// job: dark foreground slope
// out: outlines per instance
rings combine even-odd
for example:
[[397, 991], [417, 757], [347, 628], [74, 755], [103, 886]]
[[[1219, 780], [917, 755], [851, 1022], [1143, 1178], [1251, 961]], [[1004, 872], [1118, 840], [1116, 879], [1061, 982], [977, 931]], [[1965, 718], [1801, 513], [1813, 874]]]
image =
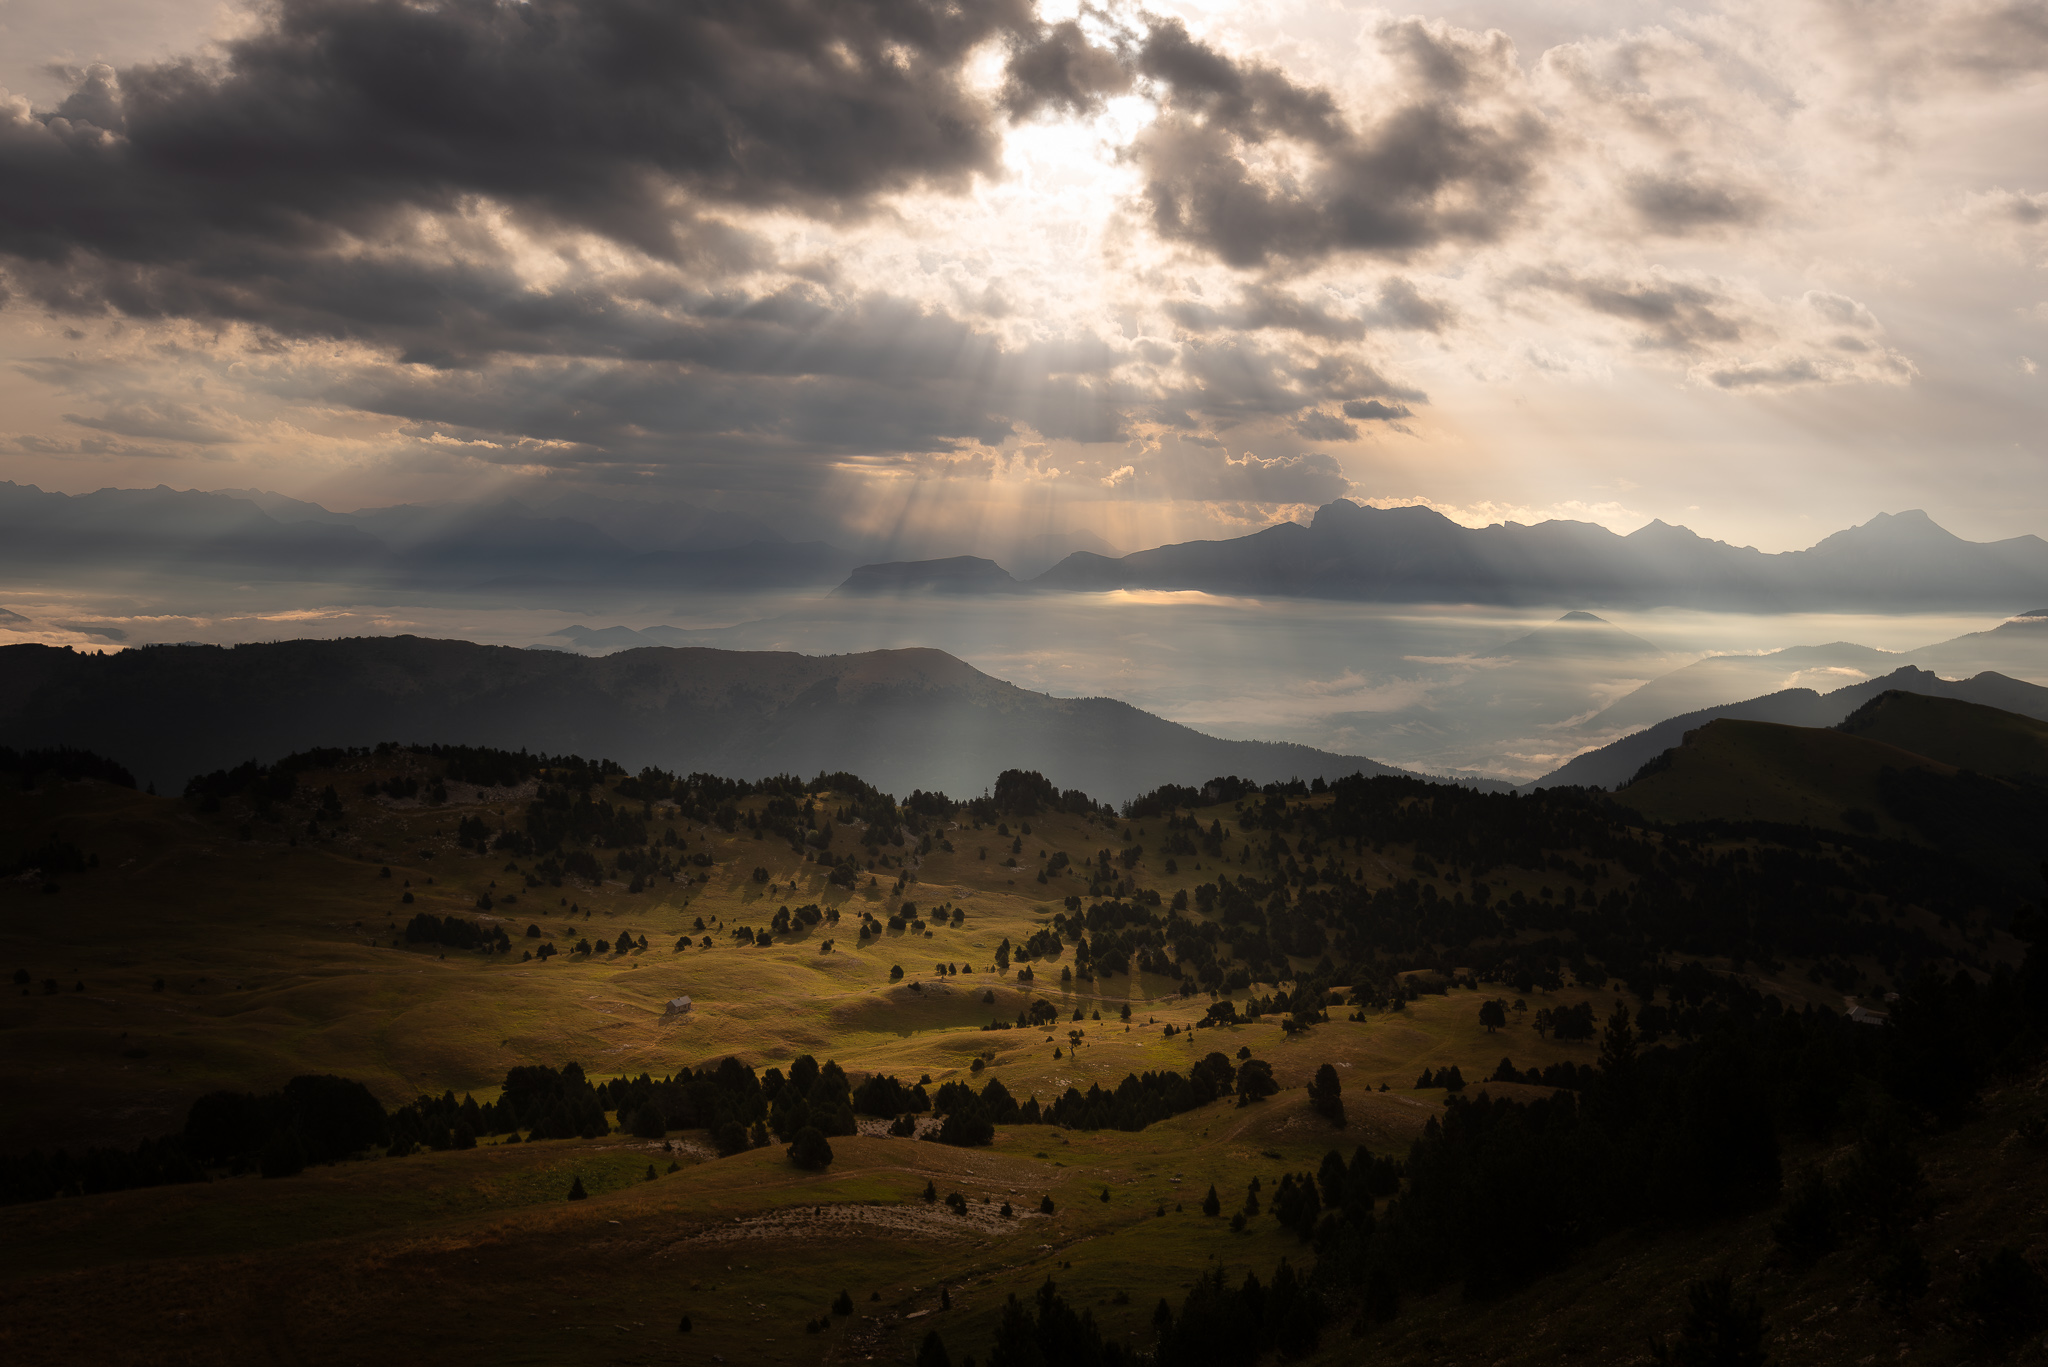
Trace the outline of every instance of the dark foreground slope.
[[1398, 772], [1373, 761], [1286, 744], [1216, 739], [1109, 698], [1061, 699], [1016, 688], [937, 650], [911, 649], [829, 657], [692, 648], [631, 650], [600, 659], [404, 636], [219, 647], [160, 647], [100, 656], [36, 646], [0, 647], [0, 745], [82, 745], [118, 757], [143, 781], [176, 788], [194, 773], [324, 745], [365, 745], [391, 739], [610, 756], [626, 764], [751, 777], [780, 772], [851, 770], [898, 794], [920, 787], [971, 795], [1007, 768], [1036, 769], [1058, 784], [1116, 802], [1158, 786], [1233, 773], [1259, 782]]

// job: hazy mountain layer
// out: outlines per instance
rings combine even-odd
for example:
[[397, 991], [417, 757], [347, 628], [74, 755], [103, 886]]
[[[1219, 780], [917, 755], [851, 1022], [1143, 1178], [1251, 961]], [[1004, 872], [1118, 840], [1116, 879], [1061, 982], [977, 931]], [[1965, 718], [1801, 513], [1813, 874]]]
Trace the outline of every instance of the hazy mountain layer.
[[0, 745], [80, 745], [117, 757], [142, 779], [175, 787], [199, 772], [322, 745], [367, 745], [386, 740], [490, 745], [610, 757], [628, 765], [752, 777], [781, 772], [853, 771], [900, 795], [916, 788], [978, 794], [1005, 768], [1031, 769], [1102, 800], [1119, 801], [1166, 783], [1195, 784], [1224, 773], [1265, 781], [1400, 772], [1372, 761], [1291, 744], [1216, 739], [1109, 698], [1052, 698], [996, 680], [941, 651], [912, 649], [827, 657], [693, 648], [640, 648], [599, 658], [399, 636], [220, 647], [166, 646], [99, 656], [29, 645], [0, 648]]
[[1807, 550], [1772, 555], [1707, 539], [1659, 520], [1624, 537], [1594, 524], [1564, 521], [1466, 528], [1425, 507], [1377, 509], [1340, 500], [1321, 507], [1308, 527], [1289, 522], [1240, 538], [1160, 547], [1115, 559], [1086, 554], [1072, 555], [1030, 583], [1046, 590], [1097, 591], [1120, 588], [1191, 589], [1221, 594], [1297, 595], [1383, 601], [1640, 606], [1667, 605], [1746, 611], [1997, 605], [2004, 609], [2048, 595], [2048, 543], [2031, 535], [1994, 543], [1969, 543], [1937, 526], [1921, 511], [1887, 514], [1829, 537]]

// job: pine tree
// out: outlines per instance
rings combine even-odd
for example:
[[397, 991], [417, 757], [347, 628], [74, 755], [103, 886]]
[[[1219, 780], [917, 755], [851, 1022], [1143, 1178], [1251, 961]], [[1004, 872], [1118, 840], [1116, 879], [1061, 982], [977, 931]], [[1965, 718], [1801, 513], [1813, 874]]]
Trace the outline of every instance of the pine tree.
[[1042, 1199], [1039, 1207], [1040, 1213], [1049, 1216], [1055, 1214], [1055, 1208], [1053, 1200], [1049, 1195], [1045, 1195]]
[[951, 1360], [937, 1332], [933, 1330], [928, 1332], [919, 1349], [915, 1361], [915, 1367], [952, 1367]]
[[833, 1314], [844, 1316], [853, 1314], [854, 1307], [850, 1295], [847, 1291], [842, 1290], [832, 1303], [831, 1310]]
[[581, 1181], [580, 1174], [573, 1179], [572, 1186], [566, 1198], [573, 1201], [587, 1199], [588, 1194]]
[[1214, 1186], [1212, 1185], [1202, 1203], [1202, 1210], [1205, 1216], [1213, 1217], [1220, 1214], [1221, 1205], [1219, 1196]]
[[1341, 1081], [1333, 1065], [1326, 1063], [1320, 1066], [1308, 1089], [1313, 1109], [1339, 1129], [1345, 1128], [1347, 1122], [1341, 1095]]

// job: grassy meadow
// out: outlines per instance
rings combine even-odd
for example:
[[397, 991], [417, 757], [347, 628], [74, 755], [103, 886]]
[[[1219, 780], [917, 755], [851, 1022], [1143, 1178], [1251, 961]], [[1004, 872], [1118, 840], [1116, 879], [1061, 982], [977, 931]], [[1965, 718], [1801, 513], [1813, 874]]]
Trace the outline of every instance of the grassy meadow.
[[[1037, 881], [1040, 850], [1084, 864], [1130, 839], [1148, 848], [1134, 875], [1164, 897], [1243, 868], [1231, 804], [1197, 813], [1226, 827], [1226, 860], [1192, 859], [1170, 874], [1154, 854], [1161, 823], [1063, 815], [1035, 818], [1017, 869], [996, 831], [956, 825], [947, 851], [839, 888], [784, 842], [667, 818], [685, 852], [709, 854], [708, 882], [526, 884], [527, 861], [458, 847], [460, 820], [519, 826], [522, 795], [432, 807], [355, 797], [376, 768], [301, 776], [345, 794], [343, 821], [292, 839], [247, 839], [235, 815], [90, 782], [0, 797], [0, 825], [24, 850], [57, 835], [97, 858], [90, 873], [0, 884], [0, 972], [26, 976], [0, 996], [0, 1150], [122, 1144], [178, 1130], [193, 1098], [214, 1089], [269, 1090], [304, 1072], [359, 1078], [389, 1107], [424, 1093], [491, 1098], [509, 1066], [579, 1062], [593, 1078], [697, 1068], [725, 1057], [784, 1069], [797, 1054], [930, 1083], [998, 1077], [1020, 1101], [1242, 1050], [1271, 1063], [1281, 1093], [1249, 1107], [1220, 1101], [1133, 1133], [1003, 1125], [992, 1147], [965, 1149], [871, 1134], [832, 1140], [836, 1160], [821, 1174], [793, 1168], [779, 1143], [718, 1159], [703, 1133], [532, 1142], [344, 1162], [276, 1181], [245, 1177], [0, 1207], [0, 1356], [12, 1361], [631, 1363], [908, 1361], [928, 1327], [939, 1326], [955, 1358], [987, 1351], [1003, 1301], [1053, 1280], [1115, 1338], [1144, 1347], [1154, 1307], [1218, 1265], [1235, 1277], [1313, 1255], [1266, 1215], [1230, 1229], [1250, 1182], [1313, 1171], [1332, 1147], [1402, 1155], [1446, 1098], [1412, 1086], [1421, 1070], [1456, 1064], [1476, 1090], [1504, 1056], [1520, 1067], [1595, 1060], [1598, 1043], [1539, 1036], [1534, 1013], [1587, 1000], [1604, 1016], [1617, 989], [1534, 991], [1498, 1032], [1480, 1025], [1479, 1006], [1499, 989], [1429, 991], [1397, 1012], [1333, 1007], [1329, 1021], [1288, 1035], [1277, 1020], [1194, 1030], [1211, 999], [1155, 974], [1060, 983], [1065, 956], [995, 969], [997, 944], [1019, 945], [1087, 884], [1073, 875]], [[1313, 1362], [1639, 1362], [1643, 1325], [1668, 1326], [1703, 1259], [1757, 1266], [1761, 1214], [1677, 1240], [1609, 1239], [1559, 1275], [1482, 1310], [1445, 1291], [1377, 1330], [1332, 1325]], [[1790, 1361], [1861, 1362], [1898, 1356], [1890, 1327], [1842, 1313], [1844, 1295], [1823, 1277], [1802, 1292], [1820, 1305]], [[2001, 1140], [2011, 1126], [1953, 1137], [1956, 1229], [1999, 1216], [1964, 1190], [1990, 1163], [2021, 1200], [2041, 1197], [2040, 1166]], [[417, 911], [503, 923], [513, 952], [494, 955], [393, 942]], [[809, 902], [840, 916], [765, 946], [735, 944], [730, 931]], [[1303, 1087], [1324, 1062], [1341, 1074], [1349, 1125], [1339, 1133], [1311, 1110]], [[1404, 850], [1345, 855], [1368, 886], [1417, 877]], [[884, 917], [910, 900], [929, 924], [857, 944], [858, 912]], [[645, 936], [647, 950], [522, 960], [529, 949]], [[1060, 1012], [1051, 1027], [991, 1030], [1036, 996]], [[1791, 1003], [1840, 1000], [1787, 970], [1767, 987]], [[1493, 1094], [1535, 1098], [1542, 1088], [1486, 1084]], [[663, 1003], [687, 993], [693, 1009], [670, 1017]], [[965, 1214], [922, 1196], [964, 1196]], [[1212, 1184], [1223, 1214], [1199, 1211]], [[855, 1313], [828, 1312], [843, 1289]], [[563, 1199], [578, 1178], [592, 1199]]]

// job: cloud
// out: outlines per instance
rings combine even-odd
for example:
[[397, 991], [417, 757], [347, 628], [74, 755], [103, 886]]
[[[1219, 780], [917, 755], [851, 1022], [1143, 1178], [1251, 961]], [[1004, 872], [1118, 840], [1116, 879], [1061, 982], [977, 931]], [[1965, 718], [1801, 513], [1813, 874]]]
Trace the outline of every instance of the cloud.
[[1348, 401], [1342, 406], [1346, 416], [1354, 419], [1370, 421], [1391, 421], [1412, 416], [1411, 410], [1404, 404], [1399, 403], [1389, 404], [1376, 399], [1363, 401]]
[[1289, 416], [1326, 402], [1341, 402], [1375, 396], [1426, 403], [1423, 392], [1389, 379], [1359, 356], [1265, 345], [1245, 336], [1228, 335], [1212, 339], [1191, 340], [1180, 350], [1180, 384], [1167, 388], [1165, 406], [1203, 413], [1226, 424], [1260, 418]]
[[227, 45], [219, 64], [188, 60], [124, 68], [93, 67], [59, 109], [39, 115], [17, 105], [0, 134], [0, 250], [44, 260], [83, 250], [143, 263], [205, 256], [227, 238], [312, 245], [386, 229], [403, 209], [449, 210], [467, 196], [484, 196], [544, 222], [572, 225], [667, 259], [686, 254], [675, 223], [678, 203], [780, 205], [837, 215], [875, 195], [921, 183], [958, 184], [995, 163], [994, 111], [961, 84], [960, 65], [981, 42], [1028, 21], [1022, 0], [721, 3], [717, 1], [412, 5], [393, 0], [278, 0], [249, 34]]
[[1035, 35], [1015, 41], [1006, 64], [1002, 103], [1013, 119], [1023, 120], [1049, 110], [1076, 116], [1100, 111], [1105, 97], [1129, 90], [1134, 78], [1126, 60], [1120, 54], [1091, 44], [1078, 22], [1069, 20], [1041, 28]]
[[1311, 338], [1354, 341], [1365, 337], [1366, 325], [1362, 319], [1333, 312], [1317, 302], [1303, 300], [1274, 285], [1264, 284], [1243, 287], [1234, 303], [1219, 308], [1188, 299], [1171, 300], [1166, 307], [1167, 316], [1189, 332], [1288, 330]]
[[1747, 189], [1680, 167], [1661, 172], [1638, 172], [1626, 178], [1626, 199], [1643, 221], [1661, 232], [1676, 234], [1751, 223], [1760, 217], [1768, 205], [1763, 197]]
[[1161, 117], [1135, 142], [1135, 156], [1145, 172], [1153, 226], [1162, 236], [1198, 247], [1234, 267], [1254, 267], [1275, 259], [1313, 261], [1337, 253], [1370, 253], [1399, 259], [1441, 243], [1489, 241], [1507, 230], [1533, 178], [1548, 134], [1533, 108], [1512, 98], [1517, 76], [1512, 51], [1502, 34], [1476, 36], [1416, 20], [1389, 22], [1376, 37], [1397, 78], [1389, 92], [1354, 125], [1328, 90], [1298, 83], [1275, 67], [1227, 55], [1193, 38], [1179, 20], [1156, 21], [1138, 53], [1138, 70], [1163, 93]]
[[1688, 279], [1657, 270], [1639, 274], [1578, 274], [1562, 269], [1526, 272], [1517, 283], [1555, 291], [1595, 312], [1631, 324], [1638, 347], [1687, 353], [1709, 345], [1739, 341], [1743, 335], [1743, 323], [1730, 298], [1715, 282]]
[[1351, 487], [1338, 462], [1321, 452], [1262, 457], [1247, 451], [1236, 457], [1217, 451], [1185, 461], [1174, 477], [1175, 496], [1203, 501], [1236, 500], [1258, 505], [1321, 505], [1344, 495]]
[[[1293, 430], [1308, 440], [1321, 442], [1356, 441], [1359, 435], [1358, 429], [1350, 423], [1319, 410], [1312, 410], [1293, 419], [1291, 423]], [[1352, 405], [1346, 404], [1347, 412]]]
[[111, 404], [102, 413], [91, 415], [64, 413], [65, 422], [88, 429], [145, 440], [214, 445], [237, 441], [242, 426], [232, 416], [187, 405], [161, 402], [123, 402]]
[[1455, 321], [1457, 315], [1448, 305], [1424, 296], [1412, 282], [1397, 276], [1383, 281], [1378, 291], [1377, 305], [1368, 316], [1373, 325], [1390, 329], [1441, 333]]

